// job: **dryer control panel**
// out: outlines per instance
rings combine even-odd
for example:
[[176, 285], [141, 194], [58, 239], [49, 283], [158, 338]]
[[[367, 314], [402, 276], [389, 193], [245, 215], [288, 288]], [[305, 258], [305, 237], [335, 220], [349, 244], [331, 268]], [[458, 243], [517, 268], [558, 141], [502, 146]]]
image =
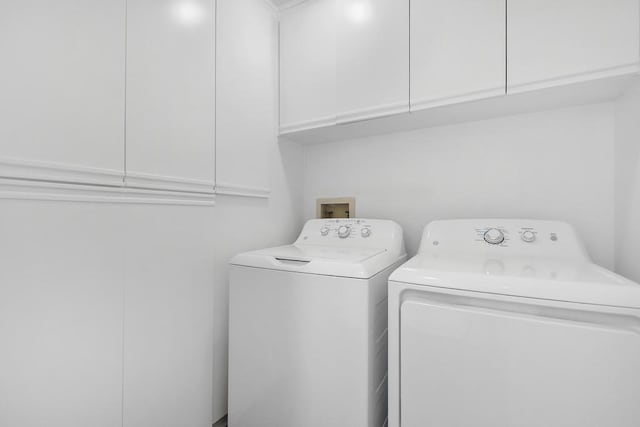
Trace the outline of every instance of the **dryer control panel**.
[[555, 257], [579, 259], [585, 259], [586, 253], [572, 226], [562, 222], [552, 221], [517, 219], [470, 219], [466, 220], [450, 220], [434, 221], [425, 228], [419, 252], [426, 252], [444, 254], [448, 252], [467, 254], [493, 254], [502, 256]]

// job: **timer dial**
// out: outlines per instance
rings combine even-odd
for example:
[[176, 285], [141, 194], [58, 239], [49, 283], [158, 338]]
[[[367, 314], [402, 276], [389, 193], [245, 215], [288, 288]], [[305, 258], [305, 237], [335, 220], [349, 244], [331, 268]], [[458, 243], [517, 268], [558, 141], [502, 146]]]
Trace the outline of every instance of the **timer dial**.
[[495, 245], [502, 243], [504, 240], [504, 233], [500, 230], [496, 228], [489, 228], [484, 234], [484, 239], [487, 243]]
[[349, 236], [351, 232], [351, 231], [350, 227], [346, 226], [343, 225], [338, 228], [338, 236], [341, 238], [345, 238]]

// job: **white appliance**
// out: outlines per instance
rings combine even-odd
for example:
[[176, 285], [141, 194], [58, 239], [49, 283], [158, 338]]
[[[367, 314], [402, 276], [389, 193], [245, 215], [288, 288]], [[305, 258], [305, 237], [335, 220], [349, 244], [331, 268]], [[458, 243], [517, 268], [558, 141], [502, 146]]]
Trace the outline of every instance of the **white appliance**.
[[493, 219], [437, 221], [426, 226], [418, 254], [391, 275], [389, 288], [389, 427], [542, 427], [638, 427], [640, 423], [640, 286], [592, 263], [572, 228], [564, 223], [543, 221]]
[[240, 254], [231, 261], [229, 353], [229, 427], [320, 427], [337, 426], [360, 427], [381, 427], [385, 423], [387, 411], [387, 286], [389, 274], [406, 259], [402, 231], [395, 222], [383, 220], [354, 219], [308, 220], [295, 244]]

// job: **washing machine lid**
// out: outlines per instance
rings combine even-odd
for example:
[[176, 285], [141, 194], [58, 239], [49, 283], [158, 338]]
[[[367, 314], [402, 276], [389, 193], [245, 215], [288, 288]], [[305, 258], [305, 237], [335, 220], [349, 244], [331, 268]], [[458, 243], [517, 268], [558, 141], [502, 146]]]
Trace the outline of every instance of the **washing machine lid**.
[[239, 254], [231, 260], [231, 264], [242, 266], [320, 275], [367, 279], [390, 267], [406, 259], [402, 228], [397, 223], [387, 220], [353, 218], [351, 219], [313, 219], [306, 222], [298, 238], [293, 244]]
[[289, 245], [248, 252], [237, 255], [231, 261], [232, 265], [321, 275], [368, 279], [400, 260], [392, 254], [385, 248], [367, 248], [308, 245], [293, 244]]
[[591, 262], [573, 262], [547, 258], [510, 257], [496, 258], [464, 256], [454, 257], [443, 257], [419, 254], [395, 271], [390, 277], [390, 281], [416, 285], [429, 286], [440, 292], [445, 292], [449, 289], [536, 299], [631, 308], [640, 308], [640, 285]]

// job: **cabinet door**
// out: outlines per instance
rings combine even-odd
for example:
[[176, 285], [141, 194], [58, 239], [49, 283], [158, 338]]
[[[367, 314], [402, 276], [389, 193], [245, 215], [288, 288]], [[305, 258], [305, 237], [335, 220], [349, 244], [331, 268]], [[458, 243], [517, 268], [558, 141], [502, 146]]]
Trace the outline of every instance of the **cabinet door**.
[[0, 427], [74, 427], [78, 426], [107, 427], [121, 426], [122, 421], [122, 370], [123, 334], [122, 330], [123, 296], [121, 250], [124, 236], [120, 233], [119, 206], [87, 203], [62, 203], [2, 200], [0, 204], [0, 233], [3, 243], [0, 247]]
[[215, 0], [128, 0], [127, 71], [126, 176], [127, 185], [135, 187], [207, 192], [213, 192], [214, 180], [215, 77]]
[[268, 154], [276, 143], [277, 109], [277, 18], [272, 8], [263, 0], [218, 0], [217, 59], [216, 172], [217, 177], [216, 188], [218, 193], [228, 193], [263, 196], [268, 194], [269, 165]]
[[639, 34], [639, 0], [508, 0], [508, 92], [515, 92], [623, 74], [639, 70]]
[[411, 0], [411, 109], [414, 110], [486, 97], [501, 95], [505, 93], [505, 75], [506, 11], [504, 0]]
[[338, 122], [347, 122], [383, 116], [408, 111], [409, 107], [409, 0], [339, 0], [337, 30], [337, 88]]
[[280, 132], [285, 133], [335, 124], [336, 116], [336, 0], [311, 0], [293, 8], [283, 11], [280, 18]]
[[0, 176], [33, 179], [118, 185], [122, 183], [124, 155], [124, 86], [125, 0], [119, 0], [22, 0], [0, 2]]
[[177, 211], [171, 207], [147, 206], [132, 206], [127, 211], [125, 258], [124, 375], [124, 393], [122, 426], [127, 427], [202, 427], [212, 425], [213, 311], [213, 274], [214, 244], [212, 210], [200, 207], [183, 207]]

